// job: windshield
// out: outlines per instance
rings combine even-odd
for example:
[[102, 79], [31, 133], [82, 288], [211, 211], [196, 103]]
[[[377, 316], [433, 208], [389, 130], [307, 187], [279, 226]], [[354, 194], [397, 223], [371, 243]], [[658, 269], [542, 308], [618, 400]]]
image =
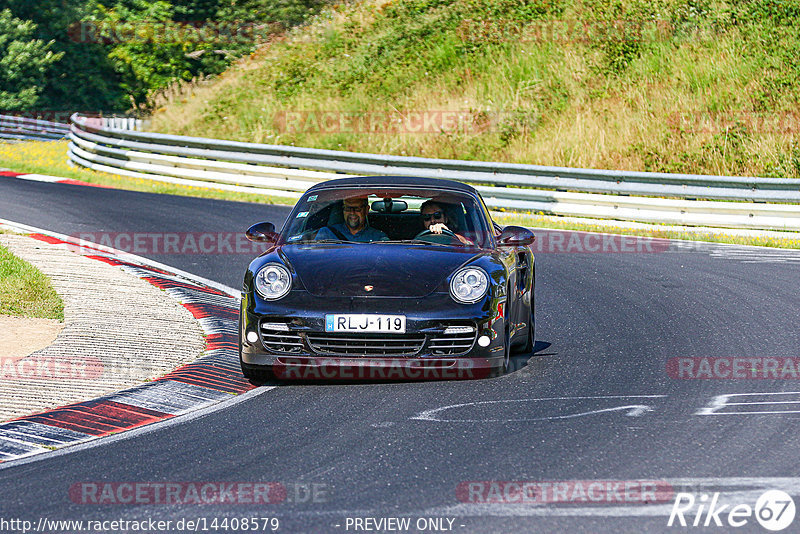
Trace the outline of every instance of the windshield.
[[280, 239], [283, 243], [388, 242], [417, 243], [465, 247], [486, 247], [489, 243], [489, 228], [483, 211], [472, 196], [462, 193], [429, 189], [400, 189], [355, 188], [345, 189], [320, 190], [305, 194], [297, 204], [285, 226]]

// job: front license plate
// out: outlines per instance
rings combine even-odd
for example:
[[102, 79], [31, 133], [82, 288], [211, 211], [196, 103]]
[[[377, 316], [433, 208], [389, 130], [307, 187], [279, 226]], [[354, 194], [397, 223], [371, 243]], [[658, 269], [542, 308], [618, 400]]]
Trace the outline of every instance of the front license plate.
[[387, 333], [406, 333], [406, 317], [403, 315], [384, 315], [362, 314], [330, 314], [326, 316], [326, 332], [364, 332]]

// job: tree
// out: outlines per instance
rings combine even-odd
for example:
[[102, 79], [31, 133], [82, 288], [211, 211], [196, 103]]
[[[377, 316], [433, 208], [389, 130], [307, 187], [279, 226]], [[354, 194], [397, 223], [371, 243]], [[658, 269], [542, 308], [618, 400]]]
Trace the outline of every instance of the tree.
[[51, 49], [53, 42], [47, 43], [38, 39], [31, 39], [37, 27], [33, 22], [15, 18], [10, 10], [4, 9], [0, 14], [0, 110], [9, 111], [24, 111], [32, 109], [37, 103], [44, 86], [46, 72], [48, 68], [62, 58], [63, 53], [54, 53]]
[[63, 58], [48, 67], [44, 88], [37, 106], [48, 111], [120, 112], [130, 107], [130, 102], [120, 87], [118, 76], [108, 58], [109, 47], [91, 40], [81, 40], [79, 33], [72, 32], [91, 11], [96, 0], [0, 0], [0, 10], [8, 8], [17, 18], [34, 22], [37, 26], [33, 37], [46, 41], [54, 41], [52, 49], [54, 53], [63, 53]]
[[122, 89], [126, 92], [135, 106], [142, 106], [152, 92], [166, 87], [177, 80], [189, 80], [197, 76], [221, 73], [229, 65], [231, 57], [241, 56], [242, 52], [237, 49], [229, 51], [231, 43], [220, 41], [214, 30], [214, 26], [202, 27], [205, 21], [175, 22], [175, 5], [163, 0], [129, 0], [122, 2], [109, 3], [108, 8], [99, 2], [90, 18], [98, 24], [100, 39], [107, 43], [110, 48], [107, 56], [119, 77]]
[[[33, 53], [45, 43], [53, 59], [48, 65], [33, 63], [25, 67], [31, 72], [39, 72], [37, 90], [23, 94], [16, 91], [16, 107], [33, 105], [34, 99], [38, 108], [52, 111], [121, 112], [146, 105], [148, 96], [176, 81], [221, 73], [236, 59], [251, 52], [273, 32], [301, 23], [331, 0], [0, 0], [0, 12], [7, 8], [14, 18], [33, 23], [25, 40]], [[23, 67], [0, 46], [0, 62], [17, 62], [15, 70]], [[14, 86], [0, 75], [0, 89], [11, 93]], [[0, 28], [0, 39], [11, 39], [4, 28]], [[41, 67], [46, 71], [42, 81]]]
[[[279, 23], [287, 28], [304, 23], [309, 17], [318, 13], [323, 6], [331, 2], [327, 0], [229, 0], [225, 2], [221, 2], [217, 16], [220, 20], [231, 20], [258, 21], [272, 23]], [[187, 0], [173, 0], [178, 2]]]

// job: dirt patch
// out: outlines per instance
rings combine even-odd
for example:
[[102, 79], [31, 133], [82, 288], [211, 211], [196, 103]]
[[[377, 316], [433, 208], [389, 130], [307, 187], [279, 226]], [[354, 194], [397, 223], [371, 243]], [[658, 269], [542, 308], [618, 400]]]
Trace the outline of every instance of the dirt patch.
[[19, 360], [31, 354], [52, 344], [65, 324], [53, 319], [25, 318], [0, 315], [0, 358], [4, 360]]

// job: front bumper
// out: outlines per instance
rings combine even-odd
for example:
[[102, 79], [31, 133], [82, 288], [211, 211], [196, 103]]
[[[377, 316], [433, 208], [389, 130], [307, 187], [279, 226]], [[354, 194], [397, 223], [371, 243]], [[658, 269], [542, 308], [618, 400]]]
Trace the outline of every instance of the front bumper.
[[[446, 294], [436, 294], [420, 299], [386, 298], [366, 298], [313, 299], [303, 291], [277, 302], [266, 302], [251, 294], [243, 294], [241, 314], [241, 362], [244, 367], [254, 370], [270, 370], [280, 379], [408, 379], [413, 380], [436, 379], [463, 379], [480, 378], [498, 373], [502, 369], [505, 351], [504, 323], [498, 320], [496, 307], [490, 299], [471, 305], [458, 305]], [[387, 349], [388, 355], [371, 349], [361, 353], [352, 347], [333, 351], [320, 345], [319, 339], [336, 335], [325, 332], [325, 315], [333, 313], [405, 314], [406, 318], [406, 339], [415, 339], [419, 347], [397, 352]], [[470, 326], [474, 329], [470, 343], [463, 341], [457, 350], [441, 350], [441, 340], [447, 328], [453, 326]], [[264, 323], [284, 325], [281, 333], [263, 327]], [[381, 334], [377, 337], [401, 339], [402, 335]], [[255, 332], [257, 340], [248, 342], [248, 333], [253, 338]], [[481, 346], [477, 340], [483, 337], [485, 346]]]

